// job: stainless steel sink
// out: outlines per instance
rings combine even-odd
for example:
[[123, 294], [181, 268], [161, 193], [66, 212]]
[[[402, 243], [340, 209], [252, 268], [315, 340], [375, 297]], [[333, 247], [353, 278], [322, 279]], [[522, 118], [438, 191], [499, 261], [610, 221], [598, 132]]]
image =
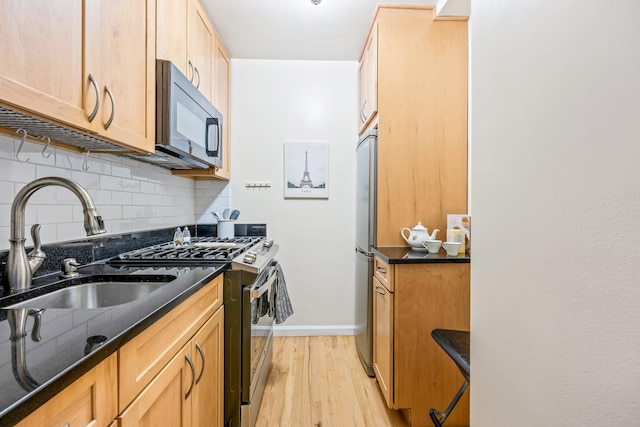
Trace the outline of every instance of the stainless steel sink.
[[92, 276], [76, 279], [71, 279], [75, 284], [60, 288], [44, 294], [33, 297], [15, 304], [7, 305], [3, 307], [8, 309], [31, 308], [85, 309], [109, 307], [132, 302], [149, 295], [177, 277], [169, 275], [146, 276], [140, 275], [131, 275], [129, 276]]

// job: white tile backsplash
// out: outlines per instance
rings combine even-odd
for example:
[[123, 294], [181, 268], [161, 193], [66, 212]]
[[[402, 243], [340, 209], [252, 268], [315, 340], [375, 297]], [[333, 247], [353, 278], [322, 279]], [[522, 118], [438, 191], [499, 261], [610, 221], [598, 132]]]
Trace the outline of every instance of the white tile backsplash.
[[[89, 192], [105, 222], [108, 234], [114, 234], [168, 227], [193, 223], [196, 219], [195, 206], [208, 206], [214, 199], [196, 202], [195, 180], [172, 175], [170, 171], [159, 167], [116, 155], [90, 153], [87, 160], [88, 170], [83, 170], [84, 155], [59, 148], [48, 147], [52, 157], [45, 159], [42, 155], [43, 145], [29, 141], [25, 142], [21, 158], [29, 158], [30, 162], [21, 162], [15, 159], [15, 153], [20, 141], [20, 137], [0, 134], [0, 193], [4, 196], [0, 202], [0, 250], [7, 250], [10, 231], [10, 207], [16, 193], [27, 183], [37, 178], [48, 176], [62, 176], [76, 181]], [[72, 192], [61, 187], [39, 189], [30, 197], [25, 210], [25, 233], [28, 245], [32, 244], [28, 229], [35, 223], [42, 223], [41, 239], [44, 244], [85, 238], [81, 204]], [[225, 188], [227, 183], [212, 182], [208, 184], [199, 184], [201, 188]], [[207, 197], [202, 191], [197, 198]]]

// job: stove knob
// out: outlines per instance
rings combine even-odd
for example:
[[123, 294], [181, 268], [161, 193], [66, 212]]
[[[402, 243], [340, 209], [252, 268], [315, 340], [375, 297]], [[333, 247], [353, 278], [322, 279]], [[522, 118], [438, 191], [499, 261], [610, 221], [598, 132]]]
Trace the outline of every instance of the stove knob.
[[267, 239], [263, 241], [263, 247], [268, 248], [272, 247], [273, 243], [273, 239]]
[[250, 264], [252, 264], [255, 262], [256, 258], [256, 256], [255, 255], [251, 253], [246, 253], [243, 258], [243, 262]]

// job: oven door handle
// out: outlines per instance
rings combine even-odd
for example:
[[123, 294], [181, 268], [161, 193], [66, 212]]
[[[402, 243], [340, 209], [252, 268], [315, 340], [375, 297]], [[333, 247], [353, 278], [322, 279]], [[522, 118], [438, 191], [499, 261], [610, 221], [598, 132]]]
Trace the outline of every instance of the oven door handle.
[[250, 295], [253, 301], [254, 298], [255, 299], [259, 298], [266, 292], [270, 289], [277, 278], [277, 274], [274, 273], [265, 283], [257, 288], [252, 288], [251, 291]]

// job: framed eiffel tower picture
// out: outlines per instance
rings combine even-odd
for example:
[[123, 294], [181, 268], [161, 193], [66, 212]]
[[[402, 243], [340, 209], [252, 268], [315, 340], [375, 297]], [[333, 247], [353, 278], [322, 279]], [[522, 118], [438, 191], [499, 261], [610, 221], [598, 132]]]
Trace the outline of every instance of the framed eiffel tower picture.
[[288, 142], [284, 144], [284, 198], [329, 198], [329, 144], [321, 142]]

